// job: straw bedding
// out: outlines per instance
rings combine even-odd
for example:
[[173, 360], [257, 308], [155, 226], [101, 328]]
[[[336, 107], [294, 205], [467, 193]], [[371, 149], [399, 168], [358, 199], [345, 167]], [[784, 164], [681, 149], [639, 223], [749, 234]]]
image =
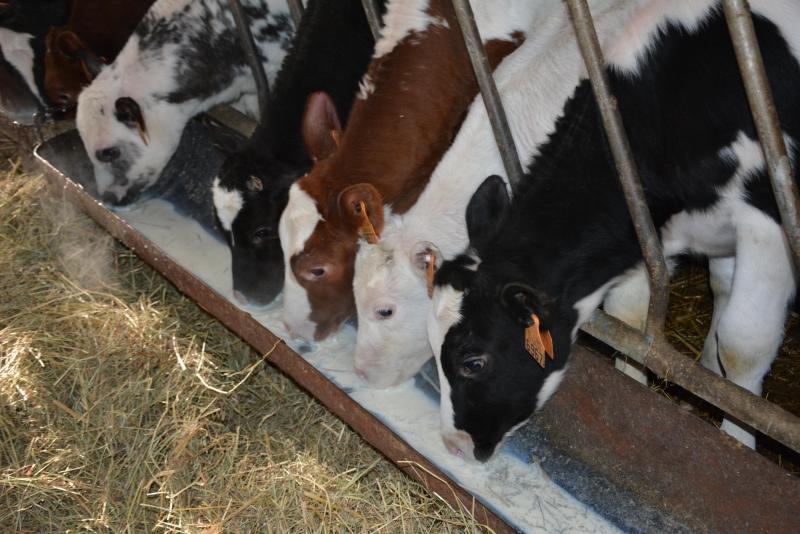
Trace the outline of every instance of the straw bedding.
[[[84, 216], [49, 194], [42, 178], [25, 173], [4, 157], [0, 175], [0, 532], [193, 532], [207, 534], [226, 532], [425, 532], [472, 531], [478, 527], [465, 513], [454, 510], [399, 471], [306, 393], [269, 365], [253, 365], [260, 357]], [[10, 141], [0, 139], [0, 150], [10, 151]], [[200, 376], [195, 372], [200, 358], [204, 361]]]

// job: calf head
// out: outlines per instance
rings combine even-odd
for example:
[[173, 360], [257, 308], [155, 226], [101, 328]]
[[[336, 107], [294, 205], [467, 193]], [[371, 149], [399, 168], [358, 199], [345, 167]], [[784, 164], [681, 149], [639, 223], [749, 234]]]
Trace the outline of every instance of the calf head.
[[427, 242], [403, 243], [399, 236], [402, 224], [400, 216], [394, 215], [384, 231], [378, 244], [361, 243], [356, 259], [353, 288], [359, 321], [354, 362], [356, 371], [368, 385], [375, 387], [390, 387], [412, 378], [432, 355], [426, 332], [426, 318], [430, 303], [428, 280], [443, 260], [435, 244]]
[[76, 124], [89, 157], [93, 164], [97, 192], [105, 202], [119, 206], [128, 204], [137, 199], [141, 192], [153, 185], [177, 148], [184, 127], [194, 113], [194, 107], [188, 103], [172, 103], [164, 96], [174, 84], [173, 73], [166, 57], [142, 63], [138, 61], [138, 38], [133, 36], [114, 63], [102, 70], [98, 76], [78, 97]]
[[286, 265], [284, 289], [284, 323], [292, 335], [310, 340], [321, 340], [337, 330], [355, 311], [352, 288], [355, 256], [359, 237], [364, 236], [376, 240], [383, 226], [383, 210], [381, 194], [370, 183], [355, 183], [346, 176], [337, 176], [333, 166], [341, 136], [340, 125], [332, 100], [320, 92], [309, 97], [303, 127], [303, 136], [309, 154], [315, 162], [313, 170], [291, 187], [287, 206], [280, 220], [280, 237]]
[[[467, 212], [471, 251], [443, 264], [437, 273], [431, 310], [428, 319], [428, 333], [436, 360], [440, 379], [442, 437], [448, 449], [456, 455], [484, 461], [490, 457], [502, 440], [540, 408], [560, 384], [570, 343], [570, 331], [558, 313], [556, 300], [529, 285], [511, 259], [481, 258], [481, 252], [488, 249], [508, 207], [508, 199], [502, 179], [493, 176], [474, 195]], [[543, 340], [551, 337], [553, 358], [544, 355], [542, 366], [525, 346], [533, 336]]]
[[228, 157], [213, 182], [212, 193], [216, 221], [225, 234], [231, 252], [234, 296], [243, 304], [265, 305], [272, 301], [282, 289], [284, 277], [284, 263], [278, 232], [280, 217], [288, 201], [289, 187], [297, 179], [298, 169], [287, 165], [267, 153], [254, 154], [250, 149]]
[[103, 59], [95, 54], [77, 34], [64, 28], [51, 28], [46, 37], [45, 70], [44, 87], [46, 97], [50, 103], [63, 111], [73, 110], [77, 104], [78, 95], [99, 73], [104, 63]]

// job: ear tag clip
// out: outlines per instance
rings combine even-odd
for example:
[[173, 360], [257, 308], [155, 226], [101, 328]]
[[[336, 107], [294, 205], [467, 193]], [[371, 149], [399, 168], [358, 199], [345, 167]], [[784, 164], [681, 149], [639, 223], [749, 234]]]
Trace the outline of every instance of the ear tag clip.
[[545, 367], [545, 355], [549, 356], [550, 360], [554, 359], [554, 354], [552, 338], [549, 331], [545, 330], [543, 333], [540, 329], [540, 320], [536, 314], [532, 314], [531, 318], [533, 322], [525, 330], [525, 347], [527, 351], [538, 364], [543, 368]]
[[331, 138], [333, 141], [337, 149], [340, 147], [342, 139], [342, 132], [339, 130], [331, 130], [330, 133]]
[[434, 280], [436, 257], [437, 259], [435, 251], [430, 251], [427, 255], [426, 259], [427, 263], [426, 267], [426, 271], [427, 293], [429, 298], [432, 298], [434, 286]]
[[361, 216], [361, 224], [358, 231], [359, 235], [365, 238], [369, 244], [377, 244], [379, 241], [379, 237], [367, 214], [366, 207], [364, 201], [359, 201], [356, 206], [356, 213]]

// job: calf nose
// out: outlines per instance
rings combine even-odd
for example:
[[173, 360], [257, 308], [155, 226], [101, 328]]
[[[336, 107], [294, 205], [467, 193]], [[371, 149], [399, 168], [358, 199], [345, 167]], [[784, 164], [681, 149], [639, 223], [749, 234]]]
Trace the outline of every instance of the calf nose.
[[57, 99], [58, 103], [64, 108], [68, 107], [72, 105], [72, 100], [69, 94], [65, 93], [59, 93]]
[[474, 458], [473, 453], [474, 446], [471, 437], [465, 432], [461, 431], [457, 431], [452, 433], [443, 434], [442, 437], [444, 443], [449, 452], [463, 459], [465, 458], [472, 459]]
[[96, 151], [95, 155], [98, 160], [105, 163], [109, 163], [114, 161], [120, 157], [121, 153], [119, 148], [115, 146], [114, 146]]
[[246, 305], [250, 304], [248, 299], [242, 292], [238, 290], [234, 290], [233, 293], [236, 301], [242, 305]]

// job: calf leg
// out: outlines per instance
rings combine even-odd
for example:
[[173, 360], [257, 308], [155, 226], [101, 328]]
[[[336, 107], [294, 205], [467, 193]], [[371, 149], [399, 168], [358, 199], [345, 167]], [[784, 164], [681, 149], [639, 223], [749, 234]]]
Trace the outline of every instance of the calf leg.
[[717, 356], [717, 329], [721, 317], [729, 304], [732, 289], [735, 264], [735, 256], [718, 258], [708, 258], [710, 288], [714, 298], [712, 319], [708, 334], [705, 340], [701, 358], [702, 365], [718, 374], [722, 375]]
[[[736, 252], [735, 267], [727, 306], [715, 314], [716, 326], [709, 336], [715, 336], [716, 348], [709, 342], [702, 362], [737, 384], [760, 396], [763, 378], [775, 357], [781, 343], [788, 305], [794, 295], [795, 283], [790, 253], [780, 226], [758, 209], [747, 206], [736, 212]], [[727, 417], [720, 428], [751, 448], [755, 446], [755, 437], [746, 426]], [[724, 270], [732, 266], [721, 261], [716, 266], [721, 277], [725, 276]]]
[[[640, 265], [628, 273], [620, 283], [614, 286], [605, 297], [603, 305], [605, 312], [612, 316], [639, 330], [644, 330], [647, 318], [650, 290], [647, 272], [644, 266]], [[623, 357], [615, 358], [615, 368], [642, 384], [647, 384], [646, 369], [638, 363]]]

